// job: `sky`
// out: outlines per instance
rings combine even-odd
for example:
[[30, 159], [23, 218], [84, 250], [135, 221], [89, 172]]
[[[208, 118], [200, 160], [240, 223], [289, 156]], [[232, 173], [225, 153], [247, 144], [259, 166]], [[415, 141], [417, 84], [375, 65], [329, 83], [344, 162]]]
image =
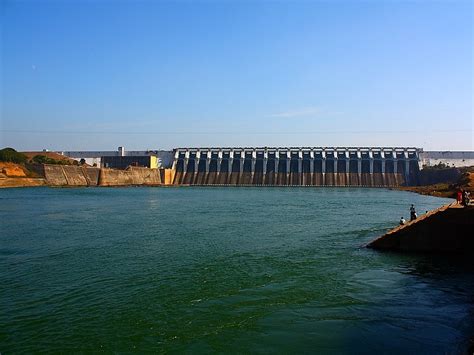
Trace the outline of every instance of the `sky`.
[[10, 146], [18, 150], [115, 150], [119, 145], [131, 150], [231, 146], [407, 146], [433, 150], [473, 150], [473, 1], [249, 1], [85, 1], [19, 1], [1, 0], [0, 5], [0, 148]]

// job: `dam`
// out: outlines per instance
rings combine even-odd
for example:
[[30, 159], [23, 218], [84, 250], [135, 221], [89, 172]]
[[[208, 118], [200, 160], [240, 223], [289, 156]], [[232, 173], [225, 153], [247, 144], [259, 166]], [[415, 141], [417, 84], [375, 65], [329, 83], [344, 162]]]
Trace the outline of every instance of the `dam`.
[[417, 183], [420, 166], [420, 148], [384, 147], [285, 147], [278, 148], [264, 147], [258, 148], [247, 147], [243, 148], [176, 148], [173, 152], [174, 157], [172, 165], [173, 176], [172, 185], [205, 185], [268, 186], [351, 186], [384, 187], [408, 185], [413, 185]]

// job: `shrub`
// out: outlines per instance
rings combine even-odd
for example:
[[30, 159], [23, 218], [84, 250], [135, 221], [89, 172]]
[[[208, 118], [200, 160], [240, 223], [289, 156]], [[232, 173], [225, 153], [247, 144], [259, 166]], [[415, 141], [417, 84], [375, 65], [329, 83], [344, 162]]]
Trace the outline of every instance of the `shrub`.
[[[66, 160], [58, 160], [51, 158], [48, 157], [44, 155], [36, 155], [32, 158], [32, 162], [40, 164], [46, 164], [65, 165], [69, 165], [69, 162]], [[77, 165], [77, 163], [73, 165]]]
[[11, 148], [5, 148], [0, 150], [0, 161], [7, 162], [17, 163], [21, 164], [22, 163], [26, 163], [27, 159], [27, 157], [23, 154], [16, 151], [15, 149]]
[[50, 159], [44, 155], [35, 155], [32, 159], [33, 162], [40, 164], [47, 164]]
[[430, 170], [438, 170], [449, 169], [453, 168], [441, 162], [438, 163], [438, 164], [430, 166], [425, 165], [424, 164], [423, 169]]

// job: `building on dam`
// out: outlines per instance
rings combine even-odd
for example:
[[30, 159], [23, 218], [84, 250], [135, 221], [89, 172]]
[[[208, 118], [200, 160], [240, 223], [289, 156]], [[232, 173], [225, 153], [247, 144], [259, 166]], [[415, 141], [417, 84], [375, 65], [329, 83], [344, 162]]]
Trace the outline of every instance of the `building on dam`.
[[174, 185], [252, 185], [275, 186], [395, 186], [416, 184], [419, 170], [421, 148], [392, 148], [382, 147], [378, 148], [350, 147], [322, 147], [274, 148], [268, 147], [256, 148], [249, 147], [245, 148], [178, 148], [173, 151], [174, 157], [172, 168]]
[[120, 146], [117, 150], [113, 151], [58, 151], [57, 153], [78, 161], [84, 159], [86, 163], [92, 166], [116, 168], [123, 169], [130, 165], [150, 167], [151, 168], [163, 168], [171, 166], [173, 159], [172, 151], [158, 150], [130, 151], [126, 150], [124, 146]]

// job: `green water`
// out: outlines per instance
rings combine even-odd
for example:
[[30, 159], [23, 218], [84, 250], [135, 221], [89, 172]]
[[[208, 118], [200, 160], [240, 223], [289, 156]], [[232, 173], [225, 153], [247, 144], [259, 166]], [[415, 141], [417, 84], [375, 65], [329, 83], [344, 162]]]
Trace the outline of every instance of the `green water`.
[[474, 283], [472, 261], [377, 252], [360, 247], [396, 224], [401, 216], [408, 217], [409, 204], [414, 203], [420, 212], [440, 206], [449, 200], [384, 189], [324, 188], [95, 188], [70, 189], [31, 188], [0, 190], [0, 350], [1, 354], [43, 352], [95, 352], [282, 353], [401, 353], [412, 352], [435, 353], [455, 353], [465, 350], [468, 337], [474, 335]]

